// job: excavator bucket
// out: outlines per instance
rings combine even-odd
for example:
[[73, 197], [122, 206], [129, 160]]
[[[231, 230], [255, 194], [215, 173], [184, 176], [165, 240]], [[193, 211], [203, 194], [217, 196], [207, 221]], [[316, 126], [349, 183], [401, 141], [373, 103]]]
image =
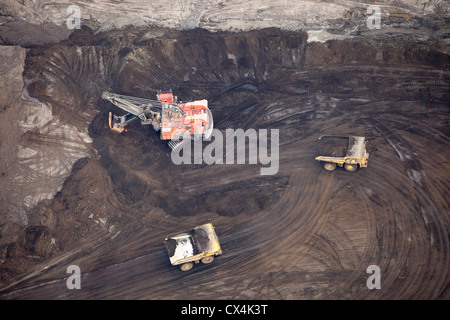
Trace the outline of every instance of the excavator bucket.
[[113, 121], [114, 120], [112, 119], [117, 117], [111, 113], [113, 112], [109, 112], [109, 121], [108, 121], [110, 129], [121, 134], [124, 130], [125, 129], [120, 127], [120, 123]]

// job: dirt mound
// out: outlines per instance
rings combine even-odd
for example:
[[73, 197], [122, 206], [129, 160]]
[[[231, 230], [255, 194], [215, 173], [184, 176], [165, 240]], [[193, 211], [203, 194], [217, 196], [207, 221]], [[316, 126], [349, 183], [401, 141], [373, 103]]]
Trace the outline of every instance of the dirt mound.
[[125, 221], [121, 221], [121, 215], [117, 210], [117, 205], [112, 186], [111, 180], [107, 173], [98, 161], [83, 158], [76, 162], [70, 176], [66, 181], [61, 191], [56, 194], [53, 200], [47, 200], [40, 203], [34, 210], [29, 221], [29, 226], [23, 228], [13, 225], [4, 225], [1, 230], [0, 255], [4, 263], [2, 267], [2, 276], [13, 276], [24, 272], [29, 266], [46, 260], [56, 254], [85, 243], [90, 238], [111, 232], [115, 225], [126, 225]]

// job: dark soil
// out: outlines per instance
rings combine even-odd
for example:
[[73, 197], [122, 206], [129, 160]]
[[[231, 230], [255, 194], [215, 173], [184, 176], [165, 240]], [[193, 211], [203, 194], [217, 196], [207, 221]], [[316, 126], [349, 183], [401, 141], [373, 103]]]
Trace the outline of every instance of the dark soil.
[[[90, 271], [92, 291], [85, 290], [83, 298], [102, 287], [100, 297], [121, 297], [120, 291], [106, 290], [99, 281], [104, 266], [117, 264], [153, 252], [147, 277], [160, 277], [152, 290], [135, 291], [126, 297], [156, 298], [161, 291], [176, 299], [182, 297], [171, 283], [173, 276], [164, 263], [165, 258], [154, 243], [163, 244], [163, 233], [210, 219], [222, 222], [225, 271], [219, 278], [229, 282], [214, 298], [246, 297], [265, 281], [264, 274], [279, 272], [275, 281], [280, 296], [293, 298], [368, 297], [366, 289], [354, 285], [370, 262], [381, 264], [392, 272], [386, 276], [384, 297], [444, 298], [449, 262], [447, 187], [448, 161], [442, 163], [440, 154], [423, 151], [429, 148], [446, 153], [448, 146], [449, 77], [450, 57], [441, 50], [442, 43], [415, 43], [360, 39], [307, 44], [307, 33], [270, 29], [237, 34], [199, 30], [181, 32], [157, 29], [133, 29], [95, 35], [86, 27], [60, 43], [32, 47], [28, 53], [24, 77], [30, 80], [29, 94], [50, 105], [54, 114], [67, 123], [78, 125], [93, 111], [97, 112], [88, 129], [98, 156], [79, 160], [59, 193], [53, 199], [39, 204], [30, 215], [30, 225], [22, 229], [13, 225], [1, 225], [0, 251], [2, 284], [12, 283], [13, 277], [29, 272], [35, 266], [77, 248], [84, 248], [85, 272]], [[108, 112], [121, 113], [116, 107], [100, 99], [103, 90], [153, 99], [157, 91], [170, 89], [183, 101], [208, 98], [217, 129], [280, 128], [280, 172], [271, 178], [259, 175], [260, 165], [173, 165], [167, 145], [151, 127], [133, 123], [123, 135], [110, 131], [107, 125]], [[325, 174], [314, 161], [316, 141], [321, 134], [362, 135], [367, 137], [371, 164], [353, 175], [339, 171]], [[421, 277], [424, 293], [416, 292], [386, 260], [388, 255], [412, 277]], [[103, 254], [85, 247], [118, 229], [122, 230], [117, 240], [123, 247], [104, 242]], [[325, 275], [314, 274], [312, 282], [303, 280], [302, 271], [316, 272], [314, 261], [328, 261], [329, 256], [334, 258], [322, 265]], [[404, 162], [388, 142], [402, 145], [416, 161]], [[206, 283], [195, 274], [182, 285], [188, 287]], [[409, 230], [402, 236], [396, 234], [385, 217], [396, 220], [396, 227]], [[423, 210], [428, 210], [430, 225], [421, 225]], [[292, 245], [289, 256], [277, 256], [284, 246]], [[360, 230], [352, 231], [360, 215], [365, 217]], [[425, 270], [434, 258], [440, 261], [439, 267]], [[326, 293], [319, 285], [324, 278], [330, 284]], [[428, 170], [424, 179], [414, 180], [420, 170]], [[189, 298], [205, 298], [200, 289]], [[413, 257], [399, 250], [407, 245]], [[250, 274], [258, 275], [251, 284], [247, 280]], [[434, 233], [433, 244], [429, 244], [428, 233]], [[412, 264], [422, 264], [424, 269], [414, 269]], [[428, 167], [439, 162], [440, 169]], [[421, 245], [429, 249], [428, 253], [419, 249]], [[411, 226], [410, 216], [418, 217]], [[273, 265], [278, 260], [284, 268]], [[48, 292], [40, 297], [54, 297]], [[339, 269], [340, 277], [332, 276]]]

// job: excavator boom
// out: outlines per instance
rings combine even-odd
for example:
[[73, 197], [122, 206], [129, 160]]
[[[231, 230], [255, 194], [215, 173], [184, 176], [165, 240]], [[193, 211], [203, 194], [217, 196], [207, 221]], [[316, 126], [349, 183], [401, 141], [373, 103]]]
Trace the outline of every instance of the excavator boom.
[[152, 113], [151, 108], [161, 108], [161, 102], [153, 100], [138, 98], [137, 99], [133, 97], [123, 95], [119, 95], [105, 91], [102, 95], [102, 99], [109, 101], [125, 111], [132, 114], [136, 116], [142, 120], [145, 120], [147, 113]]

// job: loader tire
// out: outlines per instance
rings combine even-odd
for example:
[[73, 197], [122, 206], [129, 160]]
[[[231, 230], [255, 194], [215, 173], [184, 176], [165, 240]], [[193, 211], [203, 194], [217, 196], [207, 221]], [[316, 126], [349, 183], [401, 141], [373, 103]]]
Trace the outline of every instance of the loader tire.
[[336, 164], [334, 163], [329, 162], [325, 162], [323, 165], [324, 169], [328, 171], [334, 171], [336, 168]]
[[346, 163], [344, 166], [345, 170], [349, 172], [353, 172], [357, 170], [358, 169], [358, 165], [356, 164], [352, 164]]
[[183, 271], [188, 271], [192, 269], [194, 265], [193, 262], [187, 262], [189, 263], [185, 263], [181, 265], [180, 266], [180, 270]]
[[204, 264], [208, 264], [214, 261], [214, 256], [208, 256], [203, 258], [202, 257], [201, 262]]

